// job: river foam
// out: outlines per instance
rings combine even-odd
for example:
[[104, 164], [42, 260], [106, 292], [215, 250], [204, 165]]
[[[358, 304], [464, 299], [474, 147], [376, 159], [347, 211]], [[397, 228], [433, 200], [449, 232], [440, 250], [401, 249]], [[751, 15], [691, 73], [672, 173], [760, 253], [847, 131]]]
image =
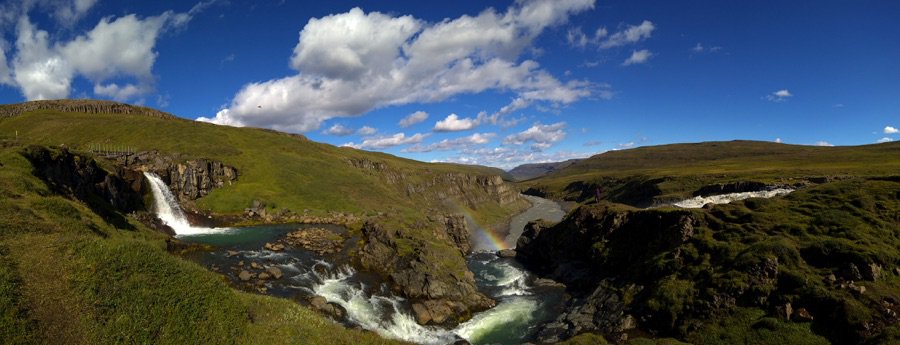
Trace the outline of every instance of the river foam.
[[703, 197], [704, 196], [699, 196], [674, 203], [673, 205], [682, 208], [701, 208], [707, 204], [726, 204], [735, 201], [751, 198], [770, 198], [790, 194], [795, 189], [783, 188], [772, 189], [772, 190], [749, 192], [733, 193]]

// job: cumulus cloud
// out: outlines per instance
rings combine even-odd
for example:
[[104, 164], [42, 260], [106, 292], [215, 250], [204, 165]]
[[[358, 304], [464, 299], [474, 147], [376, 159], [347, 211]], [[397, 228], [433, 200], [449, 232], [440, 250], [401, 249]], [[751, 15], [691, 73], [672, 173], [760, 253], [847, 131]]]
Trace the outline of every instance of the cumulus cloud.
[[819, 141], [814, 144], [816, 146], [830, 147], [833, 147], [834, 145], [826, 141]]
[[644, 63], [649, 60], [653, 53], [646, 49], [637, 51], [633, 51], [632, 55], [622, 63], [623, 66], [627, 66], [635, 64], [640, 64]]
[[357, 134], [358, 134], [362, 136], [369, 136], [375, 134], [377, 131], [377, 129], [369, 126], [364, 126], [357, 130]]
[[788, 98], [793, 97], [793, 95], [789, 90], [785, 89], [781, 89], [770, 94], [765, 97], [768, 100], [774, 102], [783, 102], [787, 100]]
[[781, 138], [777, 138], [773, 141], [776, 143], [781, 143], [783, 142]]
[[432, 144], [426, 145], [417, 144], [402, 150], [404, 152], [421, 152], [444, 151], [467, 148], [478, 145], [482, 145], [487, 143], [497, 135], [494, 133], [476, 133], [469, 136], [466, 136], [453, 139], [446, 139]]
[[887, 126], [883, 129], [883, 133], [886, 134], [895, 134], [899, 132], [900, 132], [897, 128], [891, 126]]
[[434, 131], [439, 132], [465, 131], [474, 128], [476, 125], [476, 120], [469, 118], [459, 118], [457, 114], [450, 114], [443, 120], [437, 121], [433, 129]]
[[636, 43], [651, 37], [652, 33], [655, 29], [655, 25], [650, 21], [644, 20], [641, 24], [628, 26], [625, 30], [614, 33], [600, 43], [600, 48], [606, 49]]
[[341, 146], [352, 147], [358, 149], [384, 149], [401, 145], [421, 143], [429, 134], [424, 134], [418, 133], [411, 136], [406, 136], [405, 133], [397, 133], [390, 136], [382, 136], [366, 138], [361, 143], [357, 144], [352, 142], [344, 144]]
[[322, 133], [326, 134], [338, 136], [345, 136], [353, 134], [354, 130], [345, 126], [341, 124], [334, 124]]
[[297, 74], [278, 79], [247, 84], [235, 95], [230, 104], [211, 118], [201, 118], [197, 120], [238, 126], [247, 125], [293, 131], [308, 131], [318, 128], [323, 121], [335, 117], [356, 116], [376, 108], [413, 103], [438, 102], [454, 95], [478, 93], [489, 90], [512, 93], [531, 102], [568, 104], [590, 95], [589, 84], [581, 81], [562, 82], [551, 75], [532, 60], [518, 61], [536, 37], [548, 27], [564, 23], [572, 15], [594, 7], [594, 0], [565, 0], [557, 1], [519, 0], [503, 13], [488, 9], [475, 16], [464, 15], [458, 18], [429, 23], [411, 16], [393, 16], [377, 12], [366, 13], [358, 7], [344, 13], [311, 19], [302, 29], [290, 61]]
[[584, 152], [564, 151], [552, 152], [552, 153], [529, 150], [521, 150], [517, 148], [509, 147], [497, 147], [495, 148], [471, 148], [461, 150], [459, 155], [449, 157], [445, 159], [435, 160], [435, 162], [447, 162], [463, 164], [473, 164], [497, 167], [508, 170], [522, 164], [556, 162], [572, 159], [585, 158], [590, 156], [595, 153]]
[[[154, 48], [160, 34], [168, 30], [184, 27], [196, 13], [210, 3], [200, 3], [186, 13], [165, 12], [160, 15], [142, 19], [132, 14], [119, 17], [107, 17], [100, 20], [93, 29], [68, 41], [52, 41], [49, 32], [36, 27], [31, 21], [26, 10], [18, 19], [16, 30], [15, 55], [12, 61], [12, 78], [5, 83], [17, 86], [28, 100], [66, 98], [70, 94], [72, 80], [77, 76], [82, 76], [94, 82], [94, 94], [123, 101], [153, 90], [152, 68], [158, 55]], [[92, 1], [75, 1], [66, 16], [72, 20], [94, 5]], [[107, 81], [124, 78], [129, 79], [127, 83], [111, 83]], [[2, 71], [0, 71], [0, 81], [4, 80]]]
[[532, 150], [541, 151], [548, 148], [553, 144], [566, 138], [565, 126], [565, 122], [559, 122], [548, 125], [544, 125], [540, 123], [536, 123], [531, 127], [523, 131], [513, 135], [508, 136], [504, 139], [503, 144], [510, 145], [522, 145], [530, 142]]
[[420, 123], [424, 121], [428, 118], [429, 114], [423, 111], [417, 111], [403, 118], [398, 124], [402, 128], [406, 128], [415, 124]]
[[888, 137], [884, 137], [880, 139], [875, 142], [880, 143], [892, 142], [893, 140], [893, 138]]

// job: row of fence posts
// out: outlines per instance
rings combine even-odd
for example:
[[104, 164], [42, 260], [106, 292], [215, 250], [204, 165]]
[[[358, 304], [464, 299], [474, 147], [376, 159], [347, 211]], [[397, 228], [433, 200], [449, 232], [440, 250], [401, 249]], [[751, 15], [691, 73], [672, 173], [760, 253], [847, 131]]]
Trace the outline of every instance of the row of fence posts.
[[111, 144], [90, 144], [88, 149], [92, 152], [96, 154], [109, 155], [133, 155], [135, 152], [135, 148], [130, 146], [125, 145]]

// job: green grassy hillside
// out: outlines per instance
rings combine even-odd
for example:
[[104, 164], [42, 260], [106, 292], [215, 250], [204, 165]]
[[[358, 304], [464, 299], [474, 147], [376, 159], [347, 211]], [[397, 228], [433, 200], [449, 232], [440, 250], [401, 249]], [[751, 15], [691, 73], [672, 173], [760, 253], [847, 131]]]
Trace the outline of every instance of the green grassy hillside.
[[[404, 173], [404, 183], [426, 183], [446, 173], [461, 173], [479, 175], [505, 175], [501, 169], [463, 165], [422, 163], [385, 154], [338, 147], [310, 141], [301, 136], [260, 129], [227, 127], [174, 118], [164, 118], [139, 115], [68, 113], [51, 110], [34, 110], [0, 120], [0, 137], [11, 138], [18, 132], [20, 142], [53, 146], [66, 145], [73, 150], [87, 150], [91, 144], [108, 144], [133, 147], [138, 151], [158, 150], [165, 153], [179, 153], [188, 158], [207, 158], [221, 161], [238, 169], [240, 173], [239, 182], [216, 190], [198, 201], [198, 207], [217, 213], [226, 214], [240, 213], [255, 200], [263, 200], [272, 209], [286, 208], [299, 213], [307, 209], [314, 213], [330, 211], [349, 212], [361, 215], [399, 209], [418, 214], [428, 208], [442, 206], [420, 194], [407, 195], [405, 185], [387, 185], [380, 176], [352, 167], [348, 162], [352, 159], [379, 162]], [[501, 223], [520, 204], [505, 210], [497, 205], [484, 205], [484, 212], [478, 209], [470, 210], [482, 224]]]
[[[616, 201], [634, 203], [647, 200], [637, 200], [634, 196], [635, 192], [645, 199], [669, 200], [690, 197], [692, 192], [706, 185], [748, 181], [776, 184], [795, 184], [818, 178], [839, 178], [849, 176], [884, 176], [900, 171], [900, 143], [838, 147], [820, 147], [749, 141], [730, 141], [663, 145], [608, 152], [590, 157], [542, 177], [522, 183], [523, 188], [534, 188], [545, 192], [552, 197], [583, 201], [594, 196], [593, 187], [600, 186], [604, 191], [605, 197]], [[630, 199], [623, 194], [633, 194]]]
[[129, 229], [116, 228], [91, 211], [84, 203], [54, 194], [43, 181], [32, 175], [32, 164], [20, 154], [21, 147], [0, 148], [0, 343], [21, 344], [67, 343], [71, 344], [142, 343], [167, 344], [217, 344], [240, 343], [291, 344], [306, 343], [379, 344], [392, 343], [373, 334], [346, 329], [290, 301], [238, 292], [228, 287], [223, 278], [195, 264], [167, 254], [164, 236], [130, 220]]

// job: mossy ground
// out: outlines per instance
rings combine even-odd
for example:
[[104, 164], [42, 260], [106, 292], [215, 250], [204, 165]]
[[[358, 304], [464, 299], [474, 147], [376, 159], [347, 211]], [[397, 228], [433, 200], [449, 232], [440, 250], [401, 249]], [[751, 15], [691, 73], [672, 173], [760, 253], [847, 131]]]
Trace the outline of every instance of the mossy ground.
[[0, 300], [0, 343], [21, 344], [59, 343], [78, 344], [134, 343], [173, 344], [226, 344], [230, 343], [253, 344], [382, 344], [395, 343], [368, 332], [349, 330], [290, 301], [265, 296], [245, 294], [231, 289], [221, 277], [195, 264], [168, 254], [165, 250], [165, 235], [154, 232], [129, 218], [132, 230], [116, 228], [91, 211], [84, 203], [53, 194], [44, 182], [31, 174], [32, 166], [19, 152], [19, 147], [0, 148]]

